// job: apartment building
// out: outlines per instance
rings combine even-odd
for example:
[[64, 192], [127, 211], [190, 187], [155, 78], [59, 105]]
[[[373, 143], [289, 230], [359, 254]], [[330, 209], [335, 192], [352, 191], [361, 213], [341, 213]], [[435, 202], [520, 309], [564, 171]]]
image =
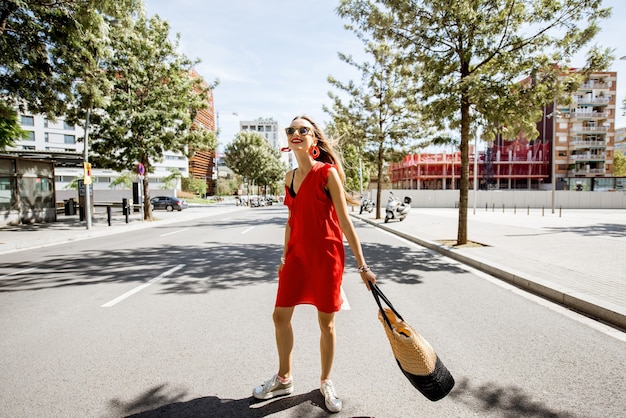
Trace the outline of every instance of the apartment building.
[[[287, 146], [287, 137], [283, 128], [272, 118], [258, 118], [257, 120], [247, 121], [240, 121], [240, 131], [249, 131], [256, 132], [263, 136], [270, 146], [274, 149], [280, 151], [282, 148]], [[290, 153], [282, 153], [281, 157], [282, 159], [288, 167], [292, 167], [293, 162], [293, 155]]]
[[[616, 131], [615, 125], [617, 72], [594, 72], [588, 76], [571, 98], [571, 104], [563, 106], [564, 101], [557, 101], [544, 107], [542, 119], [537, 123], [539, 137], [531, 140], [521, 137], [511, 141], [495, 140], [485, 151], [475, 154], [470, 150], [470, 183], [473, 183], [475, 165], [480, 188], [501, 189], [551, 189], [554, 180], [556, 189], [581, 190], [603, 190], [624, 189], [624, 179], [613, 178], [613, 158], [615, 150], [623, 147], [623, 131]], [[457, 188], [460, 175], [460, 156], [456, 153], [424, 154], [407, 156], [401, 163], [389, 164], [389, 178], [394, 188], [441, 189]]]
[[[16, 141], [12, 150], [24, 155], [24, 152], [30, 152], [30, 157], [35, 157], [66, 161], [66, 164], [55, 164], [55, 186], [57, 190], [68, 188], [71, 182], [76, 178], [82, 178], [84, 174], [82, 164], [84, 149], [82, 140], [78, 141], [84, 137], [84, 128], [68, 124], [62, 117], [52, 120], [43, 115], [37, 114], [18, 114], [22, 129], [26, 131], [28, 135], [25, 139]], [[166, 186], [164, 179], [171, 174], [171, 169], [177, 169], [182, 173], [183, 177], [187, 177], [189, 172], [189, 162], [185, 156], [178, 152], [164, 151], [162, 160], [154, 162], [155, 172], [148, 178], [152, 188], [158, 189]], [[111, 184], [121, 173], [108, 169], [93, 166], [92, 173], [93, 182], [92, 186], [94, 190], [102, 190], [109, 189]]]

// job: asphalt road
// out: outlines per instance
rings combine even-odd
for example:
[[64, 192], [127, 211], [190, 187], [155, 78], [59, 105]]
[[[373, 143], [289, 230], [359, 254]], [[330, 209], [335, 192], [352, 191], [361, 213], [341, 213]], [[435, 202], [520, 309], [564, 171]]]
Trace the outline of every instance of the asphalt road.
[[[279, 206], [247, 210], [0, 256], [0, 417], [262, 417], [328, 417], [319, 389], [319, 335], [314, 307], [297, 307], [293, 322], [296, 338], [294, 357], [295, 395], [263, 402], [253, 401], [250, 390], [275, 373], [277, 366], [271, 317], [276, 287], [276, 267], [281, 254], [286, 208]], [[337, 318], [338, 345], [332, 379], [344, 403], [343, 417], [623, 417], [626, 404], [626, 344], [588, 325], [585, 319], [387, 233], [359, 222], [357, 226], [369, 264], [374, 267], [381, 287], [403, 315], [432, 344], [457, 381], [450, 396], [433, 404], [409, 385], [395, 364], [372, 298], [359, 279], [349, 248], [343, 287], [347, 302]]]

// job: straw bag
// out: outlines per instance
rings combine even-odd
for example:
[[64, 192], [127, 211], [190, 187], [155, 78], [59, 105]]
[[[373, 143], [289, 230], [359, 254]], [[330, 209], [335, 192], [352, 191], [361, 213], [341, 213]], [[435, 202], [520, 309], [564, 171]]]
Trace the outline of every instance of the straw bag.
[[[455, 383], [452, 376], [429, 343], [407, 323], [406, 323], [375, 283], [370, 288], [379, 308], [378, 316], [385, 330], [394, 356], [402, 372], [415, 388], [419, 390], [425, 397], [432, 401], [436, 401], [445, 397], [452, 389]], [[381, 300], [390, 307], [382, 308]]]

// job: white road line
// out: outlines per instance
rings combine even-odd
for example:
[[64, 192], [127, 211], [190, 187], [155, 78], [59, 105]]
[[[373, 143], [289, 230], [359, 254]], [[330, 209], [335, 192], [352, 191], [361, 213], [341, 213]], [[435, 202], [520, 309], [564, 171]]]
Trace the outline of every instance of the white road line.
[[100, 306], [103, 307], [111, 307], [127, 298], [149, 286], [161, 280], [176, 271], [185, 266], [184, 264], [180, 264], [176, 266], [158, 276], [139, 286], [110, 301]]
[[164, 237], [166, 236], [175, 234], [181, 232], [187, 231], [190, 228], [185, 228], [187, 229], [183, 229], [167, 233], [159, 235], [162, 237]]
[[343, 286], [340, 287], [341, 295], [343, 302], [341, 308], [341, 310], [350, 310], [351, 308], [344, 290]]
[[11, 273], [5, 274], [7, 275], [0, 276], [0, 279], [2, 279], [13, 275], [25, 273], [37, 269], [35, 268], [30, 268], [28, 269], [15, 271]]
[[253, 229], [255, 228], [253, 227], [251, 227], [247, 229], [242, 232], [242, 234], [244, 234], [248, 232]]

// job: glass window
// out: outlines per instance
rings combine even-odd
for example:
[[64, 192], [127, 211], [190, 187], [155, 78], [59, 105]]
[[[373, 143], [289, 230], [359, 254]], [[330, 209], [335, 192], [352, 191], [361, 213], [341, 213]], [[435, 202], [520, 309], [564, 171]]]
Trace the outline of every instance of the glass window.
[[26, 135], [24, 139], [24, 140], [29, 141], [35, 141], [35, 132], [33, 131], [26, 131], [27, 134]]
[[45, 141], [46, 143], [49, 142], [49, 134], [50, 133], [46, 132], [44, 134]]
[[64, 135], [64, 143], [67, 144], [74, 144], [75, 142], [75, 136], [73, 135]]
[[62, 122], [64, 123], [64, 129], [69, 130], [73, 130], [74, 128], [75, 127], [67, 123], [67, 121]]
[[32, 116], [26, 116], [22, 115], [21, 118], [21, 122], [22, 126], [34, 126], [34, 117]]

